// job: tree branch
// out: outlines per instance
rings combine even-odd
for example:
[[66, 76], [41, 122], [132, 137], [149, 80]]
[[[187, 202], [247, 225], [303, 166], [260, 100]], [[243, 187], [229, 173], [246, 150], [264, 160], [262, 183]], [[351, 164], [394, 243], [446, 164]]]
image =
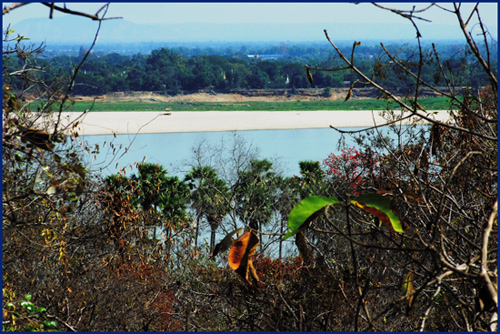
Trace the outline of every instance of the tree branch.
[[427, 121], [432, 124], [436, 124], [444, 127], [463, 132], [489, 140], [497, 142], [497, 138], [479, 133], [475, 133], [470, 130], [469, 129], [451, 125], [434, 119], [428, 116], [422, 114], [418, 112], [420, 110], [426, 113], [426, 111], [418, 102], [414, 103], [416, 106], [411, 107], [405, 103], [391, 92], [379, 85], [369, 78], [349, 61], [332, 41], [328, 35], [326, 28], [324, 32], [327, 39], [331, 45], [332, 45], [343, 61], [347, 63], [350, 69], [351, 69], [361, 77], [368, 83], [380, 91], [400, 105], [402, 110], [408, 110], [416, 116]]
[[10, 12], [10, 11], [25, 5], [30, 4], [29, 2], [24, 2], [20, 3], [16, 3], [8, 7], [4, 7], [3, 10], [3, 15], [4, 15]]
[[65, 13], [72, 15], [80, 16], [92, 19], [92, 20], [99, 21], [113, 19], [120, 19], [123, 17], [116, 17], [104, 18], [104, 14], [101, 18], [98, 15], [104, 8], [105, 7], [109, 6], [110, 2], [101, 7], [96, 13], [97, 14], [90, 14], [82, 12], [71, 10], [66, 7], [60, 7], [55, 5], [55, 3], [48, 3], [42, 2], [42, 4], [50, 8], [51, 8], [51, 15], [50, 13], [51, 17], [52, 15], [53, 10], [56, 10], [60, 12]]
[[487, 266], [488, 248], [488, 243], [490, 238], [490, 234], [493, 228], [494, 223], [497, 218], [498, 214], [498, 201], [496, 201], [494, 205], [493, 210], [489, 218], [488, 223], [484, 231], [482, 244], [481, 263], [481, 270], [480, 275], [484, 282], [490, 294], [492, 299], [495, 303], [498, 309], [498, 290], [497, 285], [492, 282], [489, 274]]

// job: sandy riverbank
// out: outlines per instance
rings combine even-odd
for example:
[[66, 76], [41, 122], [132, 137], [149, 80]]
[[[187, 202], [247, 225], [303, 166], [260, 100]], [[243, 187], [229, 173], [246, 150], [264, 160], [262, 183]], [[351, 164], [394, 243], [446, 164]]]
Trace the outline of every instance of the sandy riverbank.
[[[327, 128], [331, 125], [335, 127], [368, 127], [385, 123], [379, 111], [362, 111], [289, 111], [285, 112], [251, 111], [226, 111], [220, 112], [216, 111], [198, 112], [91, 112], [84, 115], [80, 113], [63, 113], [63, 123], [68, 124], [80, 116], [80, 122], [77, 127], [80, 135], [125, 134], [148, 133], [202, 132], [219, 131], [252, 130], [312, 128]], [[448, 111], [437, 111], [433, 117], [439, 120], [446, 120], [448, 116]]]

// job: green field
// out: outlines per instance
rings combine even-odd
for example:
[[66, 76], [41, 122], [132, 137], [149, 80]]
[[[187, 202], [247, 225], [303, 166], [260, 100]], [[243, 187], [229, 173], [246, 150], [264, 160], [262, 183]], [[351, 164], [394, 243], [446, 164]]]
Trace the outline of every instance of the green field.
[[[157, 102], [153, 103], [147, 102], [96, 102], [90, 111], [96, 112], [103, 111], [163, 111], [167, 108], [171, 108], [171, 111], [296, 111], [319, 110], [377, 110], [394, 109], [395, 103], [390, 101], [372, 99], [343, 101], [302, 101], [298, 99], [294, 101], [278, 102], [220, 102], [216, 103], [210, 102], [183, 102], [171, 103]], [[444, 97], [420, 98], [419, 103], [425, 108], [429, 110], [445, 110], [449, 109], [448, 99]], [[91, 108], [92, 102], [76, 102], [69, 111], [81, 112]]]

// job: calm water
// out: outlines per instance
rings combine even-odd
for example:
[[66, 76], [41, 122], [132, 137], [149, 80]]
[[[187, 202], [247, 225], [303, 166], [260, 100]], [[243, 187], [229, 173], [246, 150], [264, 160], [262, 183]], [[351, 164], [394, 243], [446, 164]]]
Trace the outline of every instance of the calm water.
[[[152, 163], [158, 163], [166, 168], [170, 174], [181, 176], [190, 168], [185, 165], [186, 161], [192, 159], [194, 148], [204, 141], [214, 145], [219, 144], [223, 139], [225, 143], [231, 144], [235, 134], [245, 140], [247, 144], [259, 148], [259, 159], [277, 159], [285, 176], [291, 176], [299, 172], [298, 161], [309, 160], [322, 161], [332, 152], [338, 153], [338, 145], [341, 135], [333, 129], [294, 129], [292, 130], [267, 130], [224, 132], [178, 133], [127, 135], [119, 135], [115, 138], [111, 135], [86, 136], [81, 138], [92, 146], [96, 144], [100, 145], [100, 152], [92, 163], [94, 167], [101, 168], [104, 175], [117, 173], [120, 168], [133, 164], [137, 161], [144, 161]], [[117, 152], [124, 152], [123, 147], [130, 146], [128, 152], [117, 160], [111, 153], [110, 142], [112, 142]], [[345, 140], [347, 144], [352, 146], [352, 140], [346, 135]], [[135, 173], [127, 166], [127, 174]], [[121, 144], [123, 149], [118, 149]]]

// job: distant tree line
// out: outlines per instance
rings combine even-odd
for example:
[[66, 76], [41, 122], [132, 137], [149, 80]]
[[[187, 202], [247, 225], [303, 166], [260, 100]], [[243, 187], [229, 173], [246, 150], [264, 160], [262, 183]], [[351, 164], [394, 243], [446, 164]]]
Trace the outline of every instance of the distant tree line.
[[[304, 46], [288, 46], [284, 45], [251, 50], [247, 48], [218, 50], [181, 47], [155, 49], [148, 55], [137, 54], [129, 57], [114, 53], [101, 56], [91, 54], [76, 77], [73, 93], [77, 95], [98, 95], [112, 92], [135, 91], [158, 91], [173, 95], [209, 89], [222, 90], [243, 89], [324, 88], [348, 87], [359, 78], [352, 71], [315, 72], [312, 86], [307, 80], [304, 64], [314, 67], [337, 68], [342, 66], [339, 59], [323, 48], [312, 45]], [[391, 61], [374, 46], [358, 46], [354, 62], [366, 73], [370, 73], [380, 84], [403, 93], [411, 90], [414, 82], [405, 73], [397, 70], [398, 66]], [[448, 59], [445, 65], [451, 70], [461, 74], [453, 78], [455, 86], [467, 86], [477, 89], [486, 84], [486, 78], [477, 61], [473, 60], [467, 47], [462, 47], [455, 44], [444, 44], [437, 48], [443, 59]], [[50, 82], [73, 67], [83, 57], [84, 49], [79, 56], [60, 56], [36, 60], [41, 67], [51, 64], [38, 74], [43, 81]], [[424, 81], [439, 86], [445, 86], [450, 78], [442, 78], [436, 61], [422, 68], [422, 77]], [[387, 47], [393, 54], [397, 54], [401, 61], [410, 61], [415, 55], [416, 50], [406, 45], [395, 45]], [[248, 57], [248, 54], [277, 54], [283, 56], [273, 59]], [[6, 66], [13, 72], [22, 67], [21, 63], [7, 62]], [[362, 83], [357, 83], [356, 87], [362, 87]], [[429, 52], [432, 52], [432, 46], [428, 46]], [[22, 89], [20, 81], [17, 88]]]

